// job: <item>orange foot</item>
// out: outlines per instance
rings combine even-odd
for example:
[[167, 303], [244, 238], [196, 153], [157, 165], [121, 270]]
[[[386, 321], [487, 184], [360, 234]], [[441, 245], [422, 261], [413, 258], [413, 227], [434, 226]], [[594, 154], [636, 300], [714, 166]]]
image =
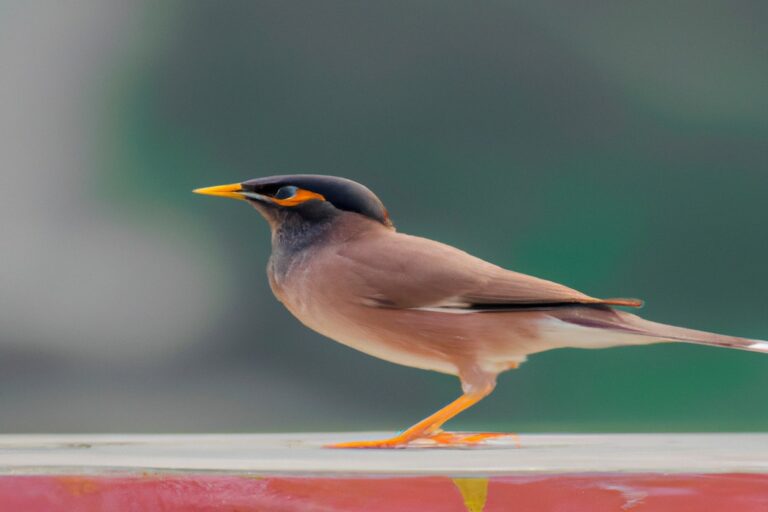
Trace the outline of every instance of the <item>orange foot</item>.
[[389, 439], [368, 441], [356, 441], [330, 444], [325, 446], [331, 448], [405, 448], [409, 447], [430, 448], [468, 448], [495, 445], [506, 445], [511, 444], [519, 448], [520, 444], [519, 437], [513, 433], [469, 432], [448, 432], [440, 430], [434, 433], [414, 438], [410, 438], [400, 435]]

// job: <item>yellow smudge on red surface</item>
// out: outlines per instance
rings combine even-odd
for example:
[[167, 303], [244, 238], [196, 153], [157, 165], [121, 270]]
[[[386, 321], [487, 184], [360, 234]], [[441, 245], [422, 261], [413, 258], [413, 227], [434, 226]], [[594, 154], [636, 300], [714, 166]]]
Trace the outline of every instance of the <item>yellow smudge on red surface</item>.
[[483, 512], [487, 500], [488, 488], [488, 478], [452, 478], [453, 482], [459, 490], [461, 494], [468, 512]]

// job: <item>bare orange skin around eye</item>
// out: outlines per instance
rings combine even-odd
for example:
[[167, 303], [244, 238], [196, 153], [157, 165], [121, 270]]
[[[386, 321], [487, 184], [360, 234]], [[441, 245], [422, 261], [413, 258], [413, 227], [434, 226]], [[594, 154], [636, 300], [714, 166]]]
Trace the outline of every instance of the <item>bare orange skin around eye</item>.
[[324, 201], [325, 199], [323, 195], [304, 189], [298, 189], [292, 197], [285, 199], [280, 199], [272, 197], [270, 198], [273, 202], [282, 206], [287, 206], [289, 207], [298, 205], [310, 200], [317, 199]]

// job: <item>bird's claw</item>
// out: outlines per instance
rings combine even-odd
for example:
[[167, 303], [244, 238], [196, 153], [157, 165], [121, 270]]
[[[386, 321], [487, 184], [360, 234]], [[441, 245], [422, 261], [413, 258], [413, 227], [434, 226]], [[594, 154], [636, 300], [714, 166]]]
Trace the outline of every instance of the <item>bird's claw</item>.
[[460, 446], [472, 447], [493, 444], [506, 444], [510, 443], [519, 448], [520, 444], [519, 436], [514, 433], [484, 432], [452, 432], [440, 431], [429, 436], [424, 440], [444, 446], [462, 447]]
[[365, 441], [355, 441], [329, 444], [325, 447], [350, 449], [367, 448], [406, 448], [410, 447], [429, 448], [470, 448], [497, 444], [502, 445], [511, 444], [516, 447], [520, 447], [519, 435], [512, 433], [480, 432], [448, 432], [439, 430], [433, 433], [415, 437], [408, 437], [400, 435], [388, 439]]

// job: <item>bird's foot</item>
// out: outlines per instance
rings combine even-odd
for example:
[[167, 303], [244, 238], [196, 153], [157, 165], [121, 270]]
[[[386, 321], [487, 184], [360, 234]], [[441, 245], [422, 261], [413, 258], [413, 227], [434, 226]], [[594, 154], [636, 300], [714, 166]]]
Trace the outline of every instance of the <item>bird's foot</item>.
[[440, 430], [436, 432], [415, 437], [400, 435], [388, 439], [367, 441], [357, 441], [337, 443], [326, 445], [328, 448], [405, 448], [409, 447], [428, 448], [469, 448], [496, 445], [510, 445], [520, 447], [519, 435], [512, 433], [480, 432], [448, 432]]
[[486, 432], [455, 432], [439, 431], [423, 439], [423, 441], [434, 443], [439, 446], [458, 447], [473, 447], [496, 444], [497, 445], [512, 445], [518, 448], [521, 447], [519, 436], [514, 433]]

